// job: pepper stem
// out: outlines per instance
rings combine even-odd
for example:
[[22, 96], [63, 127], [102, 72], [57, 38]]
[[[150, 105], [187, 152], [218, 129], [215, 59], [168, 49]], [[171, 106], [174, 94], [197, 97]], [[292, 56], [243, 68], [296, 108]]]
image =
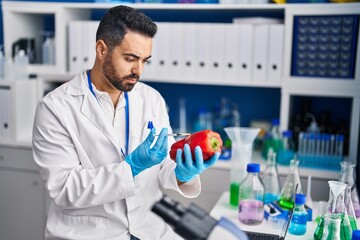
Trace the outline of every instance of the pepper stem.
[[210, 142], [211, 146], [213, 150], [217, 150], [219, 146], [219, 142], [215, 137], [211, 137]]

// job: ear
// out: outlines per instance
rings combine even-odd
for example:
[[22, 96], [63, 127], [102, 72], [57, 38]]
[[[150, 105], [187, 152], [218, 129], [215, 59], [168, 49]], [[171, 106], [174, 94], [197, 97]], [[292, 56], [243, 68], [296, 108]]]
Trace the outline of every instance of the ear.
[[108, 48], [106, 44], [103, 40], [102, 41], [101, 39], [96, 42], [96, 54], [97, 58], [102, 59], [104, 59], [108, 53]]

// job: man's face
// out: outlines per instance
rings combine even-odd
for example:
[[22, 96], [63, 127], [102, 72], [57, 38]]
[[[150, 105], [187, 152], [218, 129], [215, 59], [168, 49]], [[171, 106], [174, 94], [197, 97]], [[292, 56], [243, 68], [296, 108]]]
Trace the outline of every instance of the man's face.
[[112, 86], [121, 91], [127, 92], [132, 90], [135, 85], [139, 79], [146, 61], [151, 57], [152, 42], [152, 38], [146, 37], [137, 33], [132, 32], [128, 32], [124, 37], [124, 38], [120, 45], [116, 46], [112, 51], [108, 53], [102, 65], [102, 69], [103, 73]]

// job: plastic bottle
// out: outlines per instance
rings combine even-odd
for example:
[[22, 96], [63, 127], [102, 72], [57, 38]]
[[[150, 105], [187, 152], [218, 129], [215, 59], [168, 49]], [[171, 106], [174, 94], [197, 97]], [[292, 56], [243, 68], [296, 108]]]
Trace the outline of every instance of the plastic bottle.
[[279, 179], [277, 166], [276, 161], [276, 153], [270, 148], [268, 152], [268, 157], [265, 170], [264, 171], [261, 175], [261, 179], [264, 185], [265, 190], [264, 195], [264, 203], [266, 204], [271, 202], [277, 200], [280, 194], [280, 183]]
[[194, 129], [194, 133], [195, 132], [206, 129], [207, 125], [207, 118], [206, 114], [207, 114], [205, 109], [204, 108], [200, 108], [198, 112], [197, 118], [194, 124], [193, 131]]
[[294, 142], [292, 138], [292, 131], [290, 130], [286, 130], [288, 131], [283, 131], [282, 136], [282, 143], [280, 148], [279, 146], [278, 155], [278, 162], [282, 164], [289, 164], [290, 162], [294, 157], [295, 150], [295, 146]]
[[264, 216], [264, 205], [263, 201], [264, 197], [264, 188], [263, 184], [258, 175], [260, 171], [260, 165], [256, 163], [249, 163], [247, 166], [247, 175], [244, 180], [240, 183], [239, 192], [239, 210], [238, 217], [239, 221], [247, 225], [257, 225], [262, 223]]
[[295, 205], [293, 214], [290, 225], [289, 230], [290, 233], [296, 235], [304, 235], [306, 231], [307, 217], [307, 212], [304, 206], [304, 205], [306, 201], [306, 196], [303, 194], [296, 194]]
[[54, 65], [55, 63], [55, 44], [54, 39], [51, 32], [44, 32], [45, 38], [45, 40], [42, 45], [42, 60], [43, 64], [49, 64]]
[[262, 149], [262, 156], [265, 160], [267, 157], [267, 153], [270, 147], [276, 152], [274, 153], [278, 153], [280, 146], [282, 145], [281, 138], [280, 130], [279, 125], [280, 124], [279, 119], [273, 119], [272, 122], [272, 126], [268, 132], [265, 136], [265, 137]]
[[28, 68], [29, 61], [28, 57], [23, 49], [22, 50], [21, 48], [15, 57], [14, 65], [15, 63], [15, 79], [18, 80], [24, 80], [28, 79], [27, 66]]
[[[278, 202], [280, 206], [286, 209], [290, 209], [293, 208], [294, 204], [292, 197], [293, 195], [294, 194], [303, 192], [302, 191], [300, 177], [298, 168], [299, 162], [298, 160], [294, 159], [292, 159], [290, 163], [290, 167], [289, 172], [285, 181], [282, 188], [279, 201]], [[297, 186], [298, 184], [297, 192], [295, 193], [296, 184]]]

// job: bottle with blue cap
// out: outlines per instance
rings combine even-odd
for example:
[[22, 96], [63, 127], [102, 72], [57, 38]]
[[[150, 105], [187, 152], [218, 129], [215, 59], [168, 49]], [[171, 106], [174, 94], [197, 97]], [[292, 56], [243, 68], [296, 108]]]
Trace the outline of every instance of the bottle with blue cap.
[[306, 202], [306, 196], [303, 194], [296, 194], [295, 205], [290, 225], [289, 230], [290, 233], [296, 235], [304, 235], [306, 232], [307, 216], [307, 212], [304, 206]]
[[262, 223], [264, 216], [264, 186], [262, 182], [259, 177], [260, 165], [256, 163], [249, 163], [247, 166], [247, 175], [240, 184], [239, 189], [239, 208], [238, 217], [239, 221], [245, 224], [250, 225], [257, 225]]
[[360, 240], [360, 230], [354, 230], [352, 233], [352, 240]]

